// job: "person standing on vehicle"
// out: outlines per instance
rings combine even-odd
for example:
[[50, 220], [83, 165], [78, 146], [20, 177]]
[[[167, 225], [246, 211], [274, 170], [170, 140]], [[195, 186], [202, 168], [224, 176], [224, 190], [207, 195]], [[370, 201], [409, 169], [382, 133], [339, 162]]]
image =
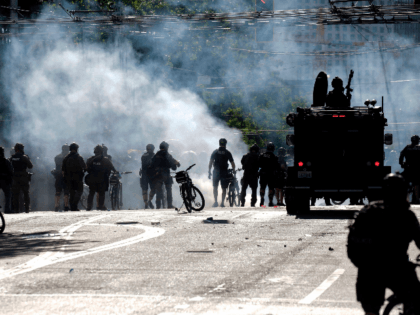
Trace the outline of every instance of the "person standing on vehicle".
[[268, 197], [269, 195], [269, 207], [274, 207], [273, 201], [274, 193], [274, 189], [276, 185], [276, 173], [280, 172], [280, 165], [277, 157], [274, 153], [275, 147], [273, 143], [269, 142], [267, 145], [266, 152], [261, 154], [258, 161], [260, 169], [260, 196], [261, 200], [260, 202], [260, 206], [264, 206], [264, 200], [266, 187], [268, 186], [269, 190]]
[[152, 182], [152, 188], [149, 195], [149, 200], [152, 200], [156, 193], [156, 209], [160, 209], [163, 201], [163, 193], [162, 188], [164, 184], [167, 195], [167, 209], [173, 208], [172, 188], [173, 180], [169, 173], [171, 168], [174, 172], [179, 166], [180, 168], [180, 163], [172, 157], [172, 155], [168, 153], [169, 144], [164, 141], [159, 146], [160, 150], [154, 155], [149, 166], [148, 171], [148, 175]]
[[55, 176], [55, 191], [56, 189], [55, 197], [55, 207], [54, 211], [59, 211], [60, 197], [62, 192], [64, 192], [64, 211], [70, 211], [69, 204], [69, 191], [68, 189], [62, 173], [62, 167], [63, 161], [65, 157], [69, 152], [69, 145], [65, 143], [62, 147], [62, 152], [55, 157], [55, 161], [56, 167], [52, 174]]
[[15, 148], [15, 154], [12, 155], [10, 159], [14, 170], [12, 188], [13, 199], [12, 201], [15, 212], [19, 212], [19, 195], [22, 190], [24, 196], [24, 200], [25, 212], [29, 214], [30, 206], [30, 198], [29, 194], [30, 182], [30, 175], [26, 169], [33, 169], [33, 164], [28, 156], [24, 154], [24, 145], [20, 143], [17, 143], [14, 148]]
[[71, 211], [81, 211], [78, 209], [78, 205], [81, 196], [83, 192], [83, 181], [84, 173], [86, 170], [86, 165], [84, 159], [79, 155], [78, 151], [79, 145], [74, 142], [69, 145], [70, 153], [66, 155], [63, 161], [62, 168], [62, 173], [67, 185], [69, 192], [69, 202]]
[[419, 204], [420, 198], [420, 162], [420, 137], [417, 135], [413, 135], [411, 138], [411, 144], [406, 146], [401, 152], [399, 159], [399, 163], [404, 170], [402, 174], [408, 182], [412, 183], [413, 187], [413, 191], [412, 204]]
[[329, 92], [326, 98], [326, 106], [329, 107], [350, 107], [350, 101], [346, 95], [344, 93], [343, 81], [340, 77], [335, 77], [332, 81], [331, 86], [332, 84], [333, 90]]
[[285, 148], [281, 147], [278, 150], [278, 154], [277, 156], [280, 167], [279, 171], [277, 172], [275, 190], [277, 202], [277, 206], [285, 206], [284, 201], [283, 203], [284, 199], [283, 187], [284, 187], [287, 170], [286, 156], [287, 152]]
[[232, 167], [234, 174], [235, 172], [235, 164], [231, 152], [226, 149], [227, 140], [223, 138], [219, 140], [219, 149], [216, 149], [212, 154], [210, 159], [208, 173], [209, 171], [209, 179], [211, 179], [211, 169], [214, 165], [213, 176], [213, 192], [215, 201], [212, 207], [218, 207], [218, 200], [217, 202], [218, 194], [218, 186], [220, 181], [222, 189], [222, 200], [220, 206], [224, 208], [224, 203], [228, 186], [229, 184], [227, 180], [228, 172], [228, 160]]
[[383, 200], [372, 202], [356, 214], [355, 221], [349, 228], [347, 251], [348, 256], [352, 262], [358, 269], [358, 274], [356, 286], [357, 299], [366, 313], [373, 315], [379, 314], [380, 309], [384, 302], [386, 288], [390, 289], [404, 301], [405, 314], [420, 314], [420, 283], [416, 274], [415, 267], [408, 259], [407, 251], [411, 241], [415, 241], [416, 246], [420, 249], [420, 226], [417, 217], [410, 209], [410, 205], [407, 201], [408, 184], [400, 174], [387, 174], [383, 182]]
[[5, 158], [4, 153], [4, 147], [0, 147], [0, 188], [3, 190], [5, 199], [5, 213], [8, 214], [12, 213], [11, 208], [11, 190], [12, 180], [14, 172], [12, 164], [9, 160]]
[[148, 200], [148, 197], [149, 189], [152, 190], [152, 183], [147, 173], [149, 167], [155, 154], [154, 152], [155, 146], [152, 144], [148, 144], [146, 147], [146, 152], [142, 155], [141, 160], [142, 165], [140, 171], [139, 170], [140, 180], [140, 184], [142, 191], [143, 198], [145, 206], [145, 209], [154, 209], [154, 207], [151, 199]]
[[88, 174], [86, 177], [85, 181], [89, 188], [89, 193], [87, 201], [87, 211], [92, 210], [93, 204], [93, 200], [95, 193], [99, 193], [98, 202], [97, 206], [98, 210], [107, 210], [104, 203], [105, 201], [105, 192], [107, 188], [107, 184], [109, 180], [109, 175], [111, 171], [117, 172], [116, 171], [111, 161], [103, 155], [103, 150], [102, 146], [98, 144], [94, 149], [94, 156], [90, 157], [87, 161], [87, 170]]
[[259, 147], [256, 143], [250, 147], [250, 152], [243, 156], [241, 160], [242, 168], [244, 170], [244, 174], [241, 183], [242, 187], [240, 199], [241, 199], [241, 207], [244, 207], [245, 203], [246, 193], [248, 186], [251, 187], [252, 192], [251, 201], [251, 207], [255, 207], [257, 200], [258, 176], [259, 165], [258, 161], [259, 157]]

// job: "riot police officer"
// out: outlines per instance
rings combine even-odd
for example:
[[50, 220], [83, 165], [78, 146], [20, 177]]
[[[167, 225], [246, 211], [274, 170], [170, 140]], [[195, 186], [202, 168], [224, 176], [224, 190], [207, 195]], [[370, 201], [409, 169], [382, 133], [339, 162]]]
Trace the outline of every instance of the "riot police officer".
[[332, 85], [333, 89], [334, 90], [329, 92], [326, 99], [326, 103], [327, 107], [349, 107], [350, 105], [350, 101], [344, 93], [343, 81], [340, 77], [336, 77], [332, 80]]
[[399, 159], [399, 163], [404, 170], [402, 174], [407, 181], [412, 183], [413, 187], [413, 193], [412, 204], [419, 204], [420, 191], [419, 187], [420, 183], [420, 144], [419, 146], [420, 138], [418, 135], [413, 135], [411, 138], [411, 144], [406, 146], [401, 152]]
[[163, 193], [162, 189], [164, 185], [166, 190], [167, 196], [167, 208], [174, 208], [173, 204], [172, 195], [172, 188], [173, 180], [170, 174], [170, 169], [175, 171], [180, 165], [179, 161], [175, 160], [172, 155], [168, 153], [169, 144], [164, 141], [159, 145], [160, 150], [154, 155], [152, 159], [149, 167], [148, 174], [152, 181], [152, 188], [149, 195], [149, 200], [152, 200], [155, 194], [157, 195], [156, 200], [156, 208], [160, 210], [163, 200]]
[[111, 161], [103, 155], [103, 147], [98, 144], [94, 149], [94, 156], [90, 157], [86, 162], [88, 175], [86, 176], [85, 181], [89, 188], [89, 193], [87, 201], [87, 211], [92, 210], [93, 204], [93, 200], [95, 193], [98, 193], [97, 206], [98, 210], [107, 210], [104, 203], [105, 201], [105, 192], [107, 188], [109, 179], [109, 175], [111, 171], [117, 172], [116, 171]]
[[379, 315], [379, 311], [384, 301], [386, 287], [390, 289], [399, 297], [403, 297], [404, 305], [404, 314], [420, 314], [420, 283], [417, 277], [414, 266], [408, 259], [407, 251], [411, 241], [415, 241], [416, 246], [420, 249], [420, 226], [416, 215], [410, 210], [410, 206], [407, 200], [407, 185], [404, 179], [399, 173], [387, 175], [383, 182], [383, 200], [370, 203], [359, 212], [354, 222], [350, 227], [347, 250], [348, 257], [358, 269], [358, 273], [356, 287], [357, 299], [361, 304], [366, 314]]
[[112, 156], [108, 154], [108, 147], [106, 145], [102, 144], [103, 152], [103, 156], [105, 157], [112, 162]]
[[261, 199], [260, 202], [260, 206], [264, 206], [264, 200], [266, 187], [268, 186], [269, 190], [269, 208], [274, 206], [273, 202], [274, 192], [276, 177], [276, 173], [280, 171], [280, 166], [278, 162], [278, 159], [274, 153], [275, 147], [273, 143], [269, 142], [267, 145], [266, 152], [261, 154], [259, 157], [260, 177], [260, 195]]
[[14, 172], [12, 164], [9, 160], [5, 158], [4, 153], [4, 147], [0, 147], [0, 188], [3, 190], [5, 198], [5, 213], [12, 213], [10, 204], [11, 202], [11, 189], [13, 174]]
[[142, 165], [140, 171], [139, 170], [140, 180], [140, 184], [142, 191], [143, 198], [145, 206], [145, 209], [151, 208], [152, 210], [154, 207], [152, 203], [152, 199], [148, 200], [148, 189], [152, 190], [152, 182], [147, 173], [149, 167], [155, 154], [154, 152], [155, 146], [152, 144], [148, 144], [146, 147], [146, 152], [142, 155], [141, 160]]
[[251, 207], [255, 207], [257, 200], [258, 177], [259, 163], [258, 165], [259, 153], [259, 147], [256, 143], [250, 147], [250, 152], [243, 156], [241, 160], [242, 168], [244, 170], [244, 174], [241, 182], [242, 186], [241, 195], [241, 206], [244, 207], [245, 203], [246, 191], [248, 187], [251, 187], [252, 192], [251, 199]]
[[55, 161], [56, 167], [53, 173], [55, 180], [55, 191], [56, 189], [55, 198], [55, 211], [59, 210], [60, 197], [62, 192], [64, 192], [64, 210], [69, 212], [69, 191], [68, 189], [62, 173], [62, 167], [63, 161], [65, 157], [69, 152], [69, 145], [65, 143], [62, 147], [62, 152], [55, 157]]
[[228, 177], [228, 161], [230, 162], [233, 170], [235, 173], [235, 164], [231, 152], [226, 149], [227, 140], [223, 138], [219, 140], [219, 149], [217, 149], [212, 153], [209, 164], [209, 180], [211, 177], [211, 169], [214, 165], [213, 176], [213, 191], [215, 202], [212, 207], [218, 207], [218, 200], [217, 202], [218, 195], [218, 186], [220, 181], [222, 189], [222, 196], [221, 207], [224, 207], [224, 203], [228, 186], [227, 175]]
[[19, 206], [19, 195], [22, 190], [24, 196], [24, 200], [25, 212], [29, 213], [30, 205], [30, 198], [29, 194], [30, 182], [30, 175], [26, 169], [33, 169], [33, 164], [28, 156], [24, 154], [24, 145], [20, 143], [17, 143], [14, 148], [16, 153], [11, 156], [10, 160], [12, 164], [14, 170], [12, 188], [13, 201], [12, 199], [13, 207], [17, 213], [18, 212]]
[[79, 155], [78, 151], [79, 145], [74, 142], [69, 145], [70, 153], [66, 155], [63, 161], [62, 168], [62, 172], [68, 188], [69, 190], [69, 202], [71, 211], [79, 211], [78, 206], [79, 201], [81, 196], [83, 192], [83, 181], [84, 173], [86, 170], [86, 165], [84, 159]]
[[283, 187], [285, 183], [285, 179], [287, 170], [286, 153], [287, 153], [285, 148], [281, 147], [278, 150], [278, 156], [277, 154], [278, 161], [280, 168], [276, 175], [276, 184], [275, 191], [277, 202], [277, 206], [285, 206], [284, 201], [283, 203], [284, 199]]

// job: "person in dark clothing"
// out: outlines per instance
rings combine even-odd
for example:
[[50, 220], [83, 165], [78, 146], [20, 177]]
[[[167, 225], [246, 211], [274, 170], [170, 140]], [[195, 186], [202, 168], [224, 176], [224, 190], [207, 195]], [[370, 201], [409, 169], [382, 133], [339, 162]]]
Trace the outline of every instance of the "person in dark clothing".
[[218, 194], [218, 186], [220, 181], [222, 189], [222, 196], [221, 207], [224, 207], [224, 203], [228, 186], [227, 176], [228, 174], [228, 161], [230, 162], [234, 173], [235, 171], [235, 164], [231, 152], [226, 149], [227, 140], [223, 138], [219, 140], [219, 149], [217, 149], [212, 153], [209, 164], [209, 180], [211, 177], [211, 169], [214, 165], [213, 176], [213, 191], [215, 202], [212, 207], [218, 207], [218, 200], [217, 202]]
[[163, 196], [163, 184], [166, 190], [167, 196], [167, 209], [173, 208], [172, 189], [173, 180], [169, 173], [171, 168], [174, 172], [179, 166], [180, 168], [180, 163], [172, 157], [172, 155], [168, 153], [169, 144], [164, 141], [159, 146], [160, 150], [154, 155], [151, 161], [150, 165], [148, 169], [148, 175], [152, 182], [152, 188], [149, 195], [149, 200], [152, 200], [156, 193], [156, 208], [159, 209], [161, 208]]
[[278, 156], [277, 154], [278, 161], [280, 168], [276, 175], [276, 180], [275, 191], [277, 202], [277, 206], [285, 206], [284, 201], [283, 203], [284, 199], [283, 187], [285, 183], [285, 180], [287, 171], [287, 167], [286, 156], [287, 152], [285, 148], [281, 147], [278, 150]]
[[383, 184], [383, 201], [373, 202], [366, 206], [356, 215], [354, 223], [350, 226], [347, 249], [348, 256], [358, 269], [358, 274], [356, 286], [357, 299], [361, 304], [366, 314], [378, 315], [384, 301], [386, 288], [390, 289], [403, 300], [407, 314], [420, 314], [420, 283], [417, 277], [414, 266], [408, 259], [407, 250], [412, 240], [420, 250], [420, 226], [417, 217], [411, 210], [407, 198], [408, 187], [405, 180], [399, 173], [386, 175]]
[[103, 156], [105, 157], [112, 162], [112, 156], [108, 154], [108, 147], [104, 144], [102, 144], [103, 152]]
[[71, 152], [64, 158], [62, 166], [62, 172], [67, 184], [69, 191], [69, 199], [70, 207], [71, 211], [79, 211], [78, 206], [79, 201], [81, 196], [83, 192], [83, 181], [84, 173], [86, 170], [86, 165], [84, 160], [77, 151], [79, 147], [77, 143], [72, 143], [69, 148]]
[[267, 185], [269, 189], [269, 207], [274, 207], [273, 201], [276, 177], [276, 173], [280, 171], [280, 165], [277, 157], [274, 153], [275, 147], [273, 143], [269, 142], [267, 146], [266, 152], [261, 154], [258, 161], [260, 169], [260, 195], [261, 199], [260, 202], [260, 206], [264, 206], [264, 198]]
[[336, 77], [332, 80], [332, 83], [333, 91], [330, 91], [327, 96], [326, 101], [326, 105], [327, 107], [336, 108], [350, 107], [350, 101], [344, 93], [344, 90], [342, 78]]
[[145, 206], [145, 209], [151, 208], [152, 210], [154, 207], [152, 203], [152, 199], [148, 200], [148, 197], [149, 189], [152, 190], [152, 183], [147, 173], [147, 171], [150, 165], [155, 154], [154, 151], [155, 148], [153, 144], [148, 144], [146, 147], [146, 152], [142, 155], [141, 160], [142, 166], [139, 172], [140, 178], [140, 184], [142, 191], [143, 198]]
[[13, 198], [12, 202], [13, 204], [13, 208], [18, 213], [19, 205], [19, 195], [22, 190], [24, 196], [24, 200], [25, 212], [29, 213], [30, 207], [30, 198], [29, 194], [30, 182], [30, 175], [26, 169], [33, 169], [33, 164], [28, 156], [24, 154], [24, 147], [22, 143], [17, 143], [14, 148], [16, 153], [11, 156], [10, 160], [12, 164], [14, 172], [13, 177], [12, 190]]
[[250, 152], [243, 156], [241, 160], [242, 168], [244, 170], [244, 174], [242, 180], [241, 179], [242, 184], [241, 197], [241, 206], [244, 207], [245, 203], [246, 191], [248, 187], [251, 187], [252, 192], [251, 201], [251, 206], [254, 207], [257, 201], [258, 176], [259, 164], [258, 165], [259, 154], [259, 148], [257, 144], [253, 144], [250, 149]]
[[66, 182], [62, 174], [62, 167], [63, 161], [65, 157], [69, 152], [69, 145], [65, 143], [62, 147], [62, 152], [55, 157], [55, 161], [56, 167], [52, 174], [55, 176], [55, 191], [56, 189], [55, 198], [55, 211], [59, 211], [60, 197], [62, 192], [64, 192], [64, 211], [70, 211], [69, 204], [69, 191], [67, 187]]
[[12, 213], [11, 210], [11, 190], [12, 180], [14, 172], [12, 164], [9, 160], [5, 158], [4, 153], [4, 147], [0, 147], [0, 188], [3, 190], [5, 198], [5, 213]]
[[107, 158], [103, 156], [103, 148], [98, 144], [94, 149], [94, 156], [90, 157], [86, 162], [88, 174], [85, 179], [86, 183], [89, 187], [89, 193], [87, 201], [87, 209], [88, 211], [92, 210], [93, 204], [93, 199], [96, 193], [98, 193], [97, 206], [98, 210], [107, 210], [105, 204], [105, 192], [107, 188], [107, 184], [109, 180], [109, 175], [111, 171], [117, 172], [114, 167], [111, 161]]
[[399, 163], [404, 170], [402, 174], [408, 182], [412, 183], [413, 187], [413, 191], [412, 204], [419, 204], [420, 200], [420, 146], [420, 137], [417, 135], [413, 135], [411, 138], [411, 144], [406, 146], [401, 152], [399, 159]]

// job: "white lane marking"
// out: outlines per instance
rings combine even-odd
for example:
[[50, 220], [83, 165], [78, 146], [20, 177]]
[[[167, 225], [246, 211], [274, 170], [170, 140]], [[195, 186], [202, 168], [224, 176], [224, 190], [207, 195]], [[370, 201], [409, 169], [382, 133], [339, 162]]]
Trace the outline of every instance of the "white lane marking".
[[187, 304], [183, 304], [181, 305], [177, 305], [173, 308], [178, 309], [185, 309], [189, 307], [189, 305]]
[[[50, 252], [47, 252], [44, 256], [39, 256], [26, 263], [0, 273], [0, 280], [17, 275], [32, 271], [52, 264], [82, 257], [104, 251], [126, 246], [157, 237], [164, 234], [166, 230], [159, 228], [153, 228], [141, 225], [133, 225], [131, 226], [145, 230], [145, 232], [139, 235], [120, 241], [82, 251], [66, 254], [63, 252], [59, 252], [51, 257]], [[82, 221], [77, 224], [72, 225], [64, 229], [72, 233], [78, 228], [83, 226], [82, 222], [89, 223], [105, 216], [101, 216]]]
[[345, 272], [345, 269], [337, 269], [318, 287], [307, 296], [303, 299], [299, 301], [299, 304], [310, 304], [316, 299], [320, 296]]
[[222, 284], [213, 289], [208, 292], [209, 293], [213, 293], [211, 292], [226, 290], [226, 288], [224, 288], [225, 284], [225, 283]]

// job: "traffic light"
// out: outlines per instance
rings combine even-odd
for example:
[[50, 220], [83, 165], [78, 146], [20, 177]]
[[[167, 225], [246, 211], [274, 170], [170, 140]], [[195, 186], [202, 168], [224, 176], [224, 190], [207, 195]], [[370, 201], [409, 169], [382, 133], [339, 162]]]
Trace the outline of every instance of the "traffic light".
[[274, 11], [274, 0], [256, 0], [256, 11]]

